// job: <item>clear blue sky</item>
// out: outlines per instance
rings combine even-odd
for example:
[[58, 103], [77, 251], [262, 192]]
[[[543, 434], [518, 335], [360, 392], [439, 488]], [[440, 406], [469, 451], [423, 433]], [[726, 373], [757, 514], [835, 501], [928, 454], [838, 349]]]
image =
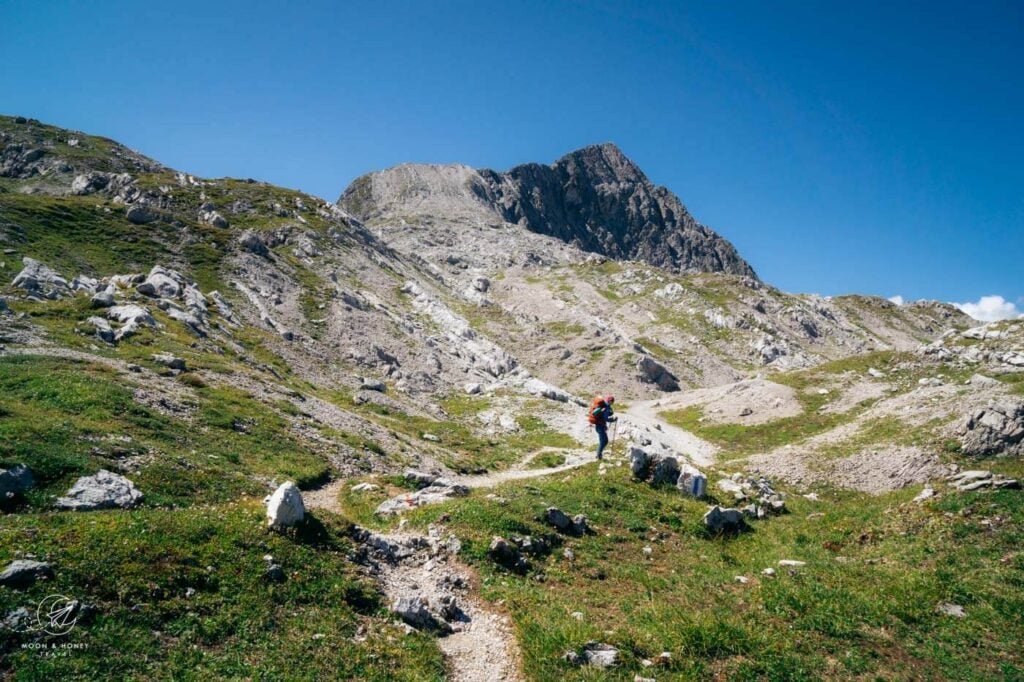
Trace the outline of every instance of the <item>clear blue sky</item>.
[[614, 141], [656, 181], [677, 192], [696, 217], [732, 240], [765, 279], [787, 290], [832, 294], [855, 292], [962, 301], [997, 293], [1024, 310], [1024, 2], [648, 2], [451, 2], [66, 2], [0, 0], [0, 111], [113, 137], [171, 166], [206, 176], [255, 177], [334, 199], [356, 175], [405, 161], [456, 162], [501, 169], [526, 161], [551, 161], [569, 150], [594, 142]]

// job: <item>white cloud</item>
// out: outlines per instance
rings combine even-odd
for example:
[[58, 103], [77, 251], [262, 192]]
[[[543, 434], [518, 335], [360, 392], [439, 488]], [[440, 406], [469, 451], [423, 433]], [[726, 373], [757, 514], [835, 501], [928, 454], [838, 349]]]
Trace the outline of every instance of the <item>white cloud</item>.
[[952, 304], [975, 319], [986, 322], [1009, 319], [1017, 317], [1024, 317], [1024, 313], [1012, 301], [1008, 301], [999, 295], [981, 296], [977, 302], [957, 303]]
[[889, 301], [899, 306], [904, 305], [905, 301], [904, 297], [900, 295], [895, 295], [888, 298]]

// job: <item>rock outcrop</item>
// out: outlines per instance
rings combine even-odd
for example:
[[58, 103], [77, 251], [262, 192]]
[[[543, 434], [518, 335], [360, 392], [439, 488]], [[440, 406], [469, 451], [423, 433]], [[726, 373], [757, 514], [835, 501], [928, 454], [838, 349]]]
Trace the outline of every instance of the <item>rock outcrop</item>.
[[1024, 454], [1024, 401], [1008, 398], [968, 415], [957, 428], [962, 452], [967, 455], [980, 457], [1001, 454]]

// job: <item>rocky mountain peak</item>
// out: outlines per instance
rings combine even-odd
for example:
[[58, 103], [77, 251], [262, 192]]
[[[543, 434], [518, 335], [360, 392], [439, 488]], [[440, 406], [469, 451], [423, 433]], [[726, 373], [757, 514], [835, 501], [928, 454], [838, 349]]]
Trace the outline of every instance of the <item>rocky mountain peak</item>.
[[553, 167], [571, 173], [582, 173], [598, 182], [648, 182], [647, 178], [640, 168], [630, 159], [623, 152], [615, 143], [607, 142], [587, 146], [567, 154], [554, 163]]
[[387, 231], [389, 226], [407, 225], [409, 221], [450, 231], [460, 224], [473, 226], [503, 224], [558, 239], [585, 252], [595, 253], [617, 260], [638, 260], [676, 272], [720, 272], [757, 278], [753, 268], [741, 258], [732, 244], [709, 228], [697, 222], [674, 193], [654, 183], [613, 143], [608, 142], [575, 150], [550, 165], [531, 163], [517, 166], [508, 171], [476, 170], [463, 166], [404, 165], [360, 177], [339, 197], [339, 206]]

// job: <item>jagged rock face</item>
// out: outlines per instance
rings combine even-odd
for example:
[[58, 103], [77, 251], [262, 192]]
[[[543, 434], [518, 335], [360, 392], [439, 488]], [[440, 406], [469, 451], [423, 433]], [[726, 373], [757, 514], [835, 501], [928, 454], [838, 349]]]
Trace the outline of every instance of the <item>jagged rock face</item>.
[[511, 223], [538, 234], [553, 237], [584, 250], [619, 260], [639, 260], [677, 272], [721, 272], [753, 277], [757, 276], [726, 239], [695, 221], [678, 198], [666, 188], [653, 185], [640, 169], [612, 143], [587, 147], [567, 155], [550, 166], [535, 163], [518, 166], [505, 173], [488, 170], [477, 171], [464, 166], [429, 166], [408, 164], [357, 179], [339, 198], [340, 206], [364, 219], [403, 219], [417, 215], [443, 220], [471, 216], [476, 224]]

